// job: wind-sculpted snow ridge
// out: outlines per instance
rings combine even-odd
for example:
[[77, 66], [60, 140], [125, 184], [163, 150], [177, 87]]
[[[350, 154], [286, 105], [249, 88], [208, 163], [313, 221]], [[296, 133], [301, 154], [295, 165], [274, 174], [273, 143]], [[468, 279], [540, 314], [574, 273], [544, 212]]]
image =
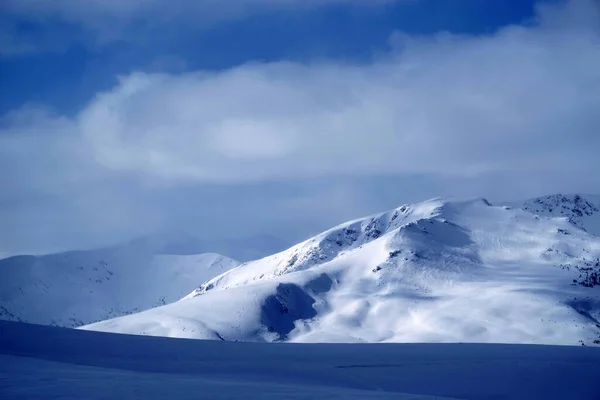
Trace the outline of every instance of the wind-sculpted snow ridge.
[[198, 281], [205, 280], [238, 265], [236, 261], [217, 254], [189, 254], [183, 255], [163, 254], [164, 246], [157, 247], [157, 243], [137, 241], [125, 245], [96, 250], [67, 252], [42, 256], [17, 256], [0, 260], [0, 319], [69, 327], [76, 327], [94, 322], [142, 311], [178, 300], [196, 286]]
[[492, 342], [596, 345], [600, 339], [600, 289], [598, 285], [600, 238], [578, 228], [566, 218], [547, 218], [507, 206], [494, 206], [484, 199], [460, 202], [437, 199], [397, 208], [388, 212], [342, 224], [278, 254], [244, 264], [207, 281], [181, 301], [144, 312], [91, 325], [83, 329], [152, 335], [219, 339], [229, 341], [359, 342]]

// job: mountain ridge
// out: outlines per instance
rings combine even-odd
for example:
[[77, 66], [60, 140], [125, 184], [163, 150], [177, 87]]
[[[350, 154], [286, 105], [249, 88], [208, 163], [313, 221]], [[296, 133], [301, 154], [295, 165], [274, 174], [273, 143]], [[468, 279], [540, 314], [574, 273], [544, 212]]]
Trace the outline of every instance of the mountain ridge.
[[505, 205], [517, 207], [542, 216], [551, 217], [560, 217], [567, 218], [574, 225], [595, 235], [600, 236], [600, 195], [584, 194], [563, 194], [559, 193], [555, 194], [542, 196], [518, 202], [514, 202], [504, 203]]

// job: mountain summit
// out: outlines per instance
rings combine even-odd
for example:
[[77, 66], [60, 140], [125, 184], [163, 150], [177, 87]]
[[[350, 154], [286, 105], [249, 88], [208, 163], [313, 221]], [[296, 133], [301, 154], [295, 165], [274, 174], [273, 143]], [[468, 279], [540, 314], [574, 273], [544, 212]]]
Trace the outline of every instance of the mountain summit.
[[543, 216], [567, 218], [576, 226], [600, 237], [600, 195], [589, 195], [571, 194], [569, 195], [557, 194], [535, 198], [522, 202], [508, 204]]

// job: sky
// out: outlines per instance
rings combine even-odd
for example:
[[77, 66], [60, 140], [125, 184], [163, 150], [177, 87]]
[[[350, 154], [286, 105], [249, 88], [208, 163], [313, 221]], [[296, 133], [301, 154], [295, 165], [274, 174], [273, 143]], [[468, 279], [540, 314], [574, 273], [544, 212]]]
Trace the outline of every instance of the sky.
[[94, 0], [82, 1], [3, 0], [0, 9], [0, 254], [40, 253], [108, 245], [152, 232], [180, 229], [210, 240], [268, 237], [291, 244], [343, 221], [433, 197], [485, 197], [493, 201], [515, 200], [559, 192], [600, 193], [600, 3], [596, 0], [197, 0]]

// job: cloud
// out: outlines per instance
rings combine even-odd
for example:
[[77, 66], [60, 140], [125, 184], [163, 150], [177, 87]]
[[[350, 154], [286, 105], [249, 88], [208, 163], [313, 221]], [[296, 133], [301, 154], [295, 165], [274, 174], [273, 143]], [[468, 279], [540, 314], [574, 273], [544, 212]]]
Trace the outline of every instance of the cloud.
[[[268, 214], [270, 221], [297, 221], [300, 232], [311, 221], [329, 221], [328, 212], [340, 218], [381, 206], [376, 193], [386, 191], [386, 201], [430, 193], [434, 195], [494, 194], [504, 199], [565, 190], [596, 191], [600, 184], [598, 150], [600, 146], [600, 32], [598, 3], [584, 0], [540, 8], [536, 22], [526, 26], [510, 26], [487, 36], [457, 36], [444, 33], [433, 37], [409, 37], [399, 34], [390, 39], [390, 52], [365, 65], [330, 62], [247, 64], [223, 71], [174, 74], [135, 73], [121, 77], [117, 86], [96, 96], [73, 119], [34, 107], [14, 112], [0, 120], [0, 181], [8, 190], [0, 196], [6, 211], [30, 198], [67, 198], [81, 212], [71, 218], [75, 225], [84, 213], [96, 213], [90, 224], [118, 220], [117, 227], [105, 227], [105, 232], [139, 223], [140, 230], [169, 221], [191, 219], [197, 224], [209, 219], [219, 226], [244, 225], [249, 233]], [[207, 187], [222, 195], [197, 205], [192, 199], [210, 197]], [[14, 226], [30, 226], [12, 216]], [[112, 208], [121, 210], [115, 220]], [[390, 192], [394, 182], [403, 182]], [[331, 198], [348, 200], [327, 202]]]
[[[117, 172], [173, 181], [232, 182], [365, 174], [435, 174], [447, 176], [475, 176], [490, 173], [571, 168], [570, 163], [598, 167], [592, 144], [600, 145], [600, 114], [600, 37], [597, 24], [582, 24], [570, 16], [597, 13], [597, 7], [589, 1], [587, 13], [580, 10], [582, 2], [573, 2], [558, 16], [555, 9], [543, 10], [539, 23], [531, 27], [509, 27], [487, 37], [442, 35], [432, 38], [393, 37], [392, 45], [401, 49], [364, 66], [329, 63], [291, 63], [249, 64], [216, 73], [200, 72], [175, 75], [138, 73], [122, 77], [118, 86], [97, 96], [73, 122], [81, 139], [102, 167]], [[569, 16], [566, 26], [559, 16]]]

